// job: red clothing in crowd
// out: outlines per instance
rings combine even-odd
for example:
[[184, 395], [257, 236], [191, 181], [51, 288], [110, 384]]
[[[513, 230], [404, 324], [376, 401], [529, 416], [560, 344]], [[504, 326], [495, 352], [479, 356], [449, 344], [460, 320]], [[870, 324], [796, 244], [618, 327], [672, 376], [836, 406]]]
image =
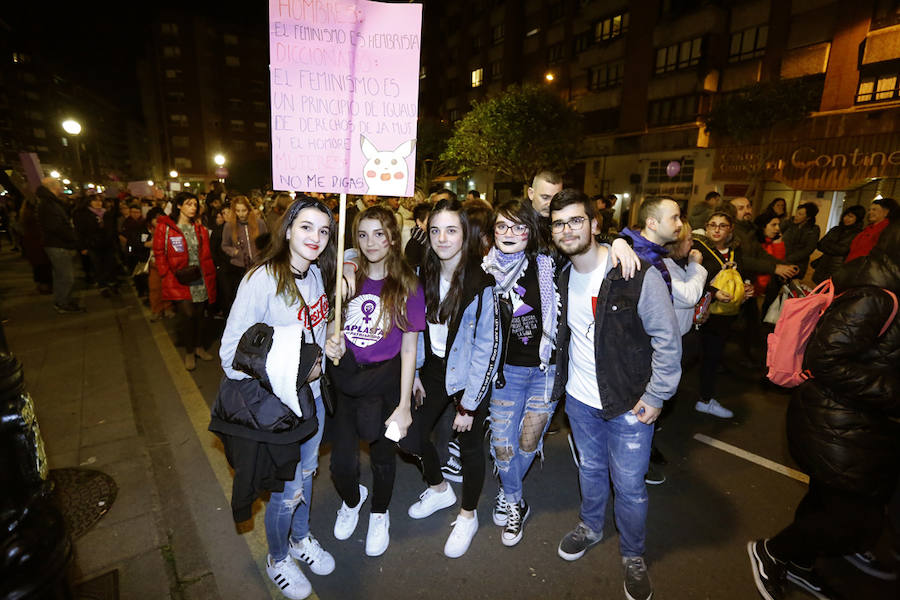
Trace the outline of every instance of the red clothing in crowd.
[[[185, 237], [177, 225], [170, 217], [163, 215], [158, 218], [153, 240], [153, 250], [157, 269], [162, 280], [162, 299], [167, 300], [192, 300], [189, 286], [180, 283], [174, 273], [189, 266], [189, 254]], [[199, 261], [210, 304], [214, 303], [216, 298], [215, 266], [212, 258], [207, 230], [198, 220], [193, 224], [199, 245]]]
[[[762, 245], [763, 248], [766, 252], [780, 261], [784, 260], [786, 256], [786, 248], [782, 238], [779, 237], [774, 240], [770, 238], [766, 238]], [[757, 275], [754, 287], [756, 296], [763, 296], [771, 280], [771, 274]]]
[[847, 262], [860, 257], [868, 255], [874, 247], [878, 241], [882, 231], [889, 225], [889, 219], [885, 218], [879, 222], [866, 227], [855, 237], [851, 243], [850, 250], [845, 260]]

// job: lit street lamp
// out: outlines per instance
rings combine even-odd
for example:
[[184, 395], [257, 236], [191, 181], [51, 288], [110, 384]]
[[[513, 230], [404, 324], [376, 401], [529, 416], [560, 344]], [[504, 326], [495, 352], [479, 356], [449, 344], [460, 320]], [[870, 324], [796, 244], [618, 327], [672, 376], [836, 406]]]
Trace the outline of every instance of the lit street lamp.
[[213, 159], [215, 164], [220, 167], [224, 166], [226, 159], [224, 155], [220, 154], [216, 154]]
[[[81, 134], [82, 130], [81, 124], [73, 119], [64, 120], [61, 125], [64, 131], [70, 135], [77, 138], [77, 136]], [[80, 144], [76, 138], [74, 142], [77, 167], [77, 175], [79, 179], [83, 176], [82, 164], [80, 154]]]
[[54, 170], [50, 172], [50, 176], [54, 178], [59, 179], [60, 175], [60, 173], [56, 170]]
[[152, 180], [147, 180], [147, 185], [152, 187], [154, 185], [154, 181]]
[[554, 81], [555, 77], [553, 73], [551, 72], [547, 72], [545, 75], [545, 79], [547, 82], [551, 82]]
[[174, 179], [178, 177], [178, 171], [173, 169], [169, 172], [169, 176]]

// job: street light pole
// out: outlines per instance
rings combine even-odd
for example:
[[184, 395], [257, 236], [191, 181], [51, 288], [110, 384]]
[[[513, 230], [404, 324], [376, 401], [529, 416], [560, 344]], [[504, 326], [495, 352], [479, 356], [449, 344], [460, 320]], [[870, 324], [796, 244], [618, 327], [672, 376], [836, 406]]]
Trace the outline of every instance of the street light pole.
[[64, 131], [72, 136], [74, 140], [77, 170], [77, 182], [80, 187], [83, 176], [83, 172], [80, 154], [80, 144], [78, 140], [78, 137], [82, 131], [82, 127], [81, 124], [73, 119], [67, 119], [61, 124]]

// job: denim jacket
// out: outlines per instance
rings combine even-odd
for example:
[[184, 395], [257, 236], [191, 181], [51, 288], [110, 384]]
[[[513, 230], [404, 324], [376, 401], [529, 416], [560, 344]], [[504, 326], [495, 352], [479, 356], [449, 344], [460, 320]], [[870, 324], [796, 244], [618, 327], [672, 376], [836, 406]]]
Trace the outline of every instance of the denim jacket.
[[[490, 282], [484, 287], [477, 290], [471, 302], [467, 305], [458, 321], [451, 321], [448, 339], [450, 345], [446, 356], [447, 364], [445, 380], [446, 392], [449, 397], [463, 390], [460, 405], [467, 410], [474, 411], [487, 396], [497, 372], [500, 357], [501, 339], [499, 311], [499, 301], [494, 288], [493, 278], [489, 278]], [[418, 336], [416, 367], [418, 371], [424, 364], [426, 355], [425, 336]]]

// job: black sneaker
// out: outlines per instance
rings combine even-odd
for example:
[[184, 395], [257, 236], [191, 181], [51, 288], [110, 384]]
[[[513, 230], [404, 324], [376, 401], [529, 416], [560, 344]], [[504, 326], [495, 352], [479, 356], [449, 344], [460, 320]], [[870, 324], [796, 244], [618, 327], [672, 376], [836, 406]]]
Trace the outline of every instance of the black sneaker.
[[507, 522], [507, 503], [503, 489], [501, 487], [498, 492], [496, 497], [492, 516], [494, 524], [501, 527], [505, 527]]
[[[667, 461], [665, 457], [658, 448], [654, 445], [652, 445], [651, 448], [650, 462], [659, 465], [666, 465]], [[656, 428], [657, 432], [660, 428], [657, 420]]]
[[897, 573], [888, 565], [882, 562], [870, 551], [867, 551], [844, 556], [845, 559], [862, 572], [879, 579], [887, 581], [893, 581], [897, 579]]
[[505, 529], [501, 535], [501, 540], [504, 546], [514, 546], [520, 541], [523, 535], [524, 523], [530, 515], [530, 508], [523, 498], [518, 504], [507, 504], [507, 517]]
[[623, 557], [622, 562], [625, 572], [624, 589], [627, 600], [650, 600], [652, 597], [652, 587], [646, 565], [643, 557]]
[[841, 600], [843, 597], [830, 587], [814, 569], [810, 568], [808, 569], [800, 567], [791, 563], [786, 563], [785, 568], [786, 576], [787, 580], [813, 595], [820, 600]]
[[645, 475], [645, 483], [651, 485], [660, 485], [666, 481], [666, 477], [661, 468], [652, 462], [649, 463], [647, 472]]
[[558, 555], [565, 560], [569, 561], [573, 561], [582, 557], [588, 548], [600, 542], [602, 538], [602, 534], [595, 533], [583, 523], [579, 523], [571, 532], [567, 533], [561, 541], [558, 548]]
[[459, 458], [460, 456], [460, 449], [458, 441], [454, 438], [449, 441], [448, 446], [448, 450], [450, 455]]
[[440, 468], [444, 479], [458, 483], [462, 483], [462, 467], [459, 458], [451, 455], [446, 463]]
[[760, 595], [767, 600], [778, 600], [783, 598], [783, 582], [785, 578], [785, 571], [784, 566], [773, 558], [766, 549], [767, 539], [748, 542], [747, 548], [755, 583]]

